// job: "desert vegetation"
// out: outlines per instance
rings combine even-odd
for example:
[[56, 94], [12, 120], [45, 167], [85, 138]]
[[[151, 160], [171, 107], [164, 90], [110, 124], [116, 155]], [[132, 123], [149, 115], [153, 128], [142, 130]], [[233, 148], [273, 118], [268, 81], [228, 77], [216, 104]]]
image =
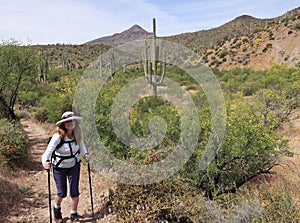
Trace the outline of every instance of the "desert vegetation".
[[[221, 69], [218, 65], [211, 69], [221, 85], [226, 104], [226, 134], [213, 159], [205, 169], [200, 169], [199, 164], [207, 143], [211, 134], [211, 109], [205, 94], [200, 85], [186, 72], [171, 64], [167, 64], [164, 70], [164, 76], [177, 83], [190, 95], [197, 109], [197, 116], [200, 122], [198, 139], [194, 150], [189, 158], [175, 174], [159, 182], [143, 185], [135, 185], [116, 183], [110, 190], [109, 214], [115, 214], [119, 222], [296, 222], [300, 222], [299, 189], [299, 173], [294, 171], [292, 179], [275, 171], [277, 166], [282, 165], [282, 157], [293, 157], [286, 135], [279, 134], [294, 113], [299, 116], [300, 72], [300, 61], [293, 66], [273, 63], [268, 69], [253, 69], [242, 66], [230, 69]], [[71, 109], [76, 88], [88, 64], [110, 48], [103, 45], [94, 45], [72, 46], [68, 45], [44, 46], [24, 46], [14, 41], [1, 43], [0, 50], [0, 159], [1, 166], [0, 189], [5, 192], [0, 195], [1, 208], [8, 208], [14, 195], [22, 196], [24, 188], [6, 181], [6, 172], [18, 168], [27, 158], [28, 141], [18, 121], [22, 117], [30, 117], [42, 122], [56, 123], [63, 111]], [[128, 121], [131, 131], [140, 138], [149, 136], [149, 126], [153, 117], [163, 118], [167, 126], [165, 136], [160, 144], [146, 150], [136, 150], [125, 144], [116, 135], [111, 119], [111, 111], [114, 99], [124, 86], [135, 79], [142, 78], [147, 82], [142, 66], [136, 69], [134, 64], [123, 69], [113, 70], [113, 74], [103, 85], [97, 97], [94, 116], [97, 130], [107, 150], [116, 158], [135, 165], [148, 165], [165, 159], [172, 152], [172, 148], [179, 143], [181, 127], [180, 113], [176, 107], [165, 99], [155, 96], [147, 96], [136, 102], [131, 108]], [[260, 46], [260, 53], [268, 53], [274, 46], [271, 42], [274, 36], [272, 31], [267, 31], [248, 24], [244, 29], [252, 35], [227, 36], [224, 42], [220, 41], [209, 50], [205, 49], [207, 62], [214, 60], [214, 64], [227, 64], [226, 58], [243, 52], [243, 56], [238, 59], [245, 64], [252, 59], [248, 51]], [[264, 27], [274, 23], [286, 24], [293, 21], [292, 30], [297, 33], [299, 14], [294, 14], [290, 17], [264, 21]], [[247, 17], [254, 25], [257, 20]], [[162, 82], [157, 88], [164, 87]], [[104, 163], [106, 169], [110, 163]]]
[[[279, 164], [278, 159], [283, 156], [292, 156], [286, 140], [275, 131], [280, 128], [292, 112], [299, 108], [300, 67], [290, 68], [284, 65], [274, 65], [271, 69], [256, 71], [249, 69], [238, 68], [231, 70], [214, 70], [224, 92], [227, 109], [227, 126], [226, 135], [214, 159], [205, 170], [199, 170], [199, 162], [210, 133], [210, 109], [204, 93], [194, 80], [185, 72], [169, 65], [164, 72], [166, 76], [188, 89], [193, 89], [190, 94], [198, 109], [198, 114], [201, 125], [197, 147], [191, 157], [179, 171], [170, 178], [154, 184], [138, 186], [118, 184], [111, 190], [111, 207], [120, 218], [127, 222], [147, 220], [151, 221], [188, 222], [206, 221], [221, 222], [239, 222], [244, 221], [267, 222], [271, 219], [280, 222], [284, 219], [299, 219], [300, 211], [294, 191], [294, 184], [286, 180], [281, 180], [272, 188], [264, 187], [264, 184], [256, 183], [260, 190], [255, 190], [250, 183], [259, 176], [275, 174], [271, 169]], [[121, 88], [133, 79], [144, 76], [143, 70], [130, 69], [118, 70], [111, 79], [106, 82], [98, 96], [95, 117], [98, 131], [107, 148], [114, 156], [127, 162], [139, 164], [149, 164], [164, 159], [172, 146], [177, 144], [180, 133], [180, 120], [176, 107], [164, 100], [154, 96], [147, 97], [135, 104], [130, 111], [130, 127], [136, 136], [147, 137], [149, 122], [153, 116], [163, 117], [167, 124], [167, 130], [163, 142], [154, 148], [141, 151], [137, 151], [122, 143], [115, 135], [110, 118], [110, 111], [114, 98]], [[14, 92], [16, 100], [14, 106], [31, 113], [33, 117], [42, 122], [55, 122], [63, 111], [72, 108], [72, 100], [78, 81], [82, 74], [82, 69], [59, 68], [47, 70], [44, 82], [37, 78], [39, 60], [32, 60], [33, 65], [27, 75], [21, 76], [16, 75], [19, 70], [17, 67], [1, 76], [3, 80], [10, 78], [10, 83], [18, 83], [18, 87], [15, 91], [2, 87], [2, 97], [9, 101], [10, 92]], [[6, 113], [2, 112], [1, 137], [1, 164], [6, 166], [26, 159], [26, 138], [17, 123], [17, 118], [22, 114], [12, 115], [8, 109]], [[3, 44], [2, 50], [8, 47], [21, 53], [29, 49], [12, 44]], [[35, 54], [18, 54], [13, 53], [9, 55], [21, 55], [14, 60], [22, 62], [24, 58], [37, 58]], [[6, 56], [1, 59], [8, 64], [10, 57]], [[8, 70], [2, 67], [1, 74]], [[284, 183], [284, 190], [279, 186]], [[7, 105], [2, 101], [1, 107]], [[270, 214], [276, 210], [277, 215]], [[293, 220], [283, 220], [288, 223]], [[10, 84], [11, 88], [17, 86]]]

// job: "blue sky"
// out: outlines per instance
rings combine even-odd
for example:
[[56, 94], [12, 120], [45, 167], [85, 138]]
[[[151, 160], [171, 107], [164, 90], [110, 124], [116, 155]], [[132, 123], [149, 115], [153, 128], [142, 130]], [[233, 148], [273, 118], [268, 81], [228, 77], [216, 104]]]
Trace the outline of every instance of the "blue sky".
[[249, 15], [259, 18], [271, 18], [279, 16], [291, 10], [300, 6], [299, 0], [185, 0], [78, 0], [0, 0], [0, 40], [3, 41], [13, 38], [24, 44], [54, 44], [58, 43], [73, 44], [81, 44], [97, 38], [110, 35], [121, 32], [129, 28], [134, 24], [138, 24], [146, 30], [152, 32], [152, 18], [156, 18], [158, 36], [165, 36], [208, 29], [217, 27], [241, 15]]

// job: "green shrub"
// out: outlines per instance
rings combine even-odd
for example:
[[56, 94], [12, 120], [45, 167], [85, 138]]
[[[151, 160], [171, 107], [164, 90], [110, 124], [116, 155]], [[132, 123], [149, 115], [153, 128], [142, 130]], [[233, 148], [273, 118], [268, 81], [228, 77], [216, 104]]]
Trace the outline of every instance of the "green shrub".
[[13, 166], [17, 163], [20, 164], [20, 160], [21, 161], [27, 158], [27, 152], [28, 140], [26, 136], [26, 135], [18, 124], [14, 124], [2, 119], [1, 121], [0, 119], [0, 166], [4, 167], [7, 166]]
[[61, 77], [66, 76], [69, 74], [69, 71], [65, 69], [60, 68], [58, 69], [53, 69], [49, 71], [48, 76], [48, 81], [51, 82], [58, 82]]
[[300, 30], [300, 23], [296, 23], [294, 26], [294, 29], [299, 30]]
[[[206, 170], [199, 174], [198, 186], [211, 198], [225, 193], [233, 193], [245, 183], [255, 176], [267, 172], [277, 163], [277, 158], [281, 155], [290, 155], [287, 150], [285, 141], [284, 140], [279, 143], [279, 137], [270, 129], [264, 125], [259, 114], [257, 114], [246, 105], [243, 101], [236, 100], [231, 102], [231, 107], [227, 111], [227, 127], [226, 136], [223, 141], [217, 154], [215, 160], [211, 162]], [[193, 166], [188, 160], [189, 168], [185, 171], [188, 175], [198, 168]], [[200, 150], [197, 154], [202, 155]]]
[[18, 100], [19, 104], [24, 106], [25, 107], [29, 107], [34, 106], [36, 105], [39, 98], [39, 94], [38, 96], [37, 92], [30, 91], [30, 92], [23, 91], [19, 93], [19, 97]]
[[220, 58], [223, 58], [228, 55], [229, 51], [228, 53], [228, 49], [224, 48], [220, 50], [219, 50], [217, 54]]
[[291, 222], [291, 223], [300, 221], [300, 208], [299, 204], [297, 200], [297, 195], [299, 192], [298, 185], [293, 185], [285, 180], [281, 181], [277, 182], [272, 188], [265, 186], [260, 189], [260, 201], [264, 206], [263, 215], [256, 220], [255, 223], [266, 222]]
[[204, 219], [206, 214], [205, 205], [205, 199], [195, 189], [190, 187], [188, 183], [178, 178], [174, 177], [158, 183], [147, 185], [124, 185], [118, 184], [112, 194], [112, 205], [117, 214], [118, 222], [187, 222], [185, 223], [197, 222]]
[[43, 122], [47, 121], [52, 123], [55, 122], [60, 119], [61, 114], [65, 111], [70, 109], [66, 109], [62, 108], [63, 105], [62, 98], [59, 98], [57, 94], [53, 94], [43, 98], [42, 99], [40, 102], [40, 107], [36, 108], [35, 118], [40, 121]]

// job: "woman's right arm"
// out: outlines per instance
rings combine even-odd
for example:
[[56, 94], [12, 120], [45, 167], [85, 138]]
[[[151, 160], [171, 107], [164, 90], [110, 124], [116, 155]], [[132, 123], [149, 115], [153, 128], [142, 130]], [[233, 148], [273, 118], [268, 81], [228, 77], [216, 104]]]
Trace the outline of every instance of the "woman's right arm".
[[42, 164], [45, 169], [50, 169], [51, 167], [51, 160], [52, 154], [54, 151], [56, 147], [60, 142], [61, 140], [61, 136], [57, 133], [55, 133], [52, 137], [45, 151], [42, 156]]

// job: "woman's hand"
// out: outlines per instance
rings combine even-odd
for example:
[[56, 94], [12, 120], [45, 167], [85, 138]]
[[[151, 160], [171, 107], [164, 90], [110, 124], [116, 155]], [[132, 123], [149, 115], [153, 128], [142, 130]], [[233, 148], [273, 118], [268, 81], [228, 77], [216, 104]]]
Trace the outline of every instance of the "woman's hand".
[[89, 153], [86, 153], [84, 156], [87, 162], [89, 162], [91, 159], [91, 157]]
[[47, 162], [43, 163], [43, 166], [45, 170], [47, 170], [51, 169], [52, 164], [51, 163], [50, 161], [45, 161]]

